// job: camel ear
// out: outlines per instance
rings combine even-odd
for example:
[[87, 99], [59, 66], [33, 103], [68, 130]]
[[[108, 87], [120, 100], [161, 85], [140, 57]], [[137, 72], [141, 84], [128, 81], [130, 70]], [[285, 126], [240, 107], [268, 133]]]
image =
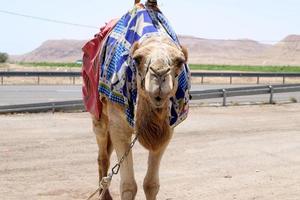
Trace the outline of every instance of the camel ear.
[[187, 62], [188, 56], [187, 49], [185, 47], [181, 46], [181, 48], [182, 54], [174, 59], [175, 71], [176, 75], [178, 75], [182, 69], [183, 65]]
[[139, 47], [140, 46], [138, 42], [135, 42], [132, 46], [130, 52], [130, 54], [133, 58], [134, 54]]
[[188, 54], [187, 50], [184, 46], [180, 46], [181, 48], [182, 54], [180, 56], [176, 57], [174, 61], [176, 67], [177, 66], [179, 68], [181, 68], [183, 64], [184, 64], [186, 63], [188, 58]]
[[181, 47], [181, 48], [185, 58], [185, 64], [188, 60], [188, 51], [186, 47], [182, 46]]
[[185, 57], [183, 56], [178, 56], [180, 57], [176, 57], [174, 61], [175, 71], [176, 76], [179, 74], [182, 69], [184, 63], [186, 63]]

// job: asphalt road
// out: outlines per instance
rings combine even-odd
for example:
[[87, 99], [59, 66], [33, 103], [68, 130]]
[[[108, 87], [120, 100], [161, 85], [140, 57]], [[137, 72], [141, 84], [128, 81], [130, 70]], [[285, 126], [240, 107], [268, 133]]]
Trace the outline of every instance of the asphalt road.
[[[81, 99], [81, 85], [5, 85], [0, 87], [0, 106], [7, 105], [34, 103], [57, 101], [76, 100]], [[267, 102], [269, 99], [269, 95], [259, 95], [257, 96], [234, 97], [228, 98], [228, 102], [236, 103], [237, 102]], [[234, 87], [246, 87], [251, 85], [193, 85], [191, 90], [199, 90], [216, 89]], [[292, 98], [296, 98], [300, 102], [300, 92], [294, 92], [296, 93], [274, 94], [274, 101], [287, 101]], [[197, 103], [221, 103], [223, 99], [209, 99], [205, 100], [197, 101]]]

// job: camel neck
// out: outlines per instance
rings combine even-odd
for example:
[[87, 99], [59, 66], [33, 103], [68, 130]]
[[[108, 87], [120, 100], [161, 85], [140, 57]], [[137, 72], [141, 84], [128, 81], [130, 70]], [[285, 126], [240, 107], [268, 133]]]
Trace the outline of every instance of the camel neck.
[[171, 137], [171, 129], [169, 123], [169, 115], [168, 104], [164, 107], [158, 109], [153, 107], [144, 97], [139, 97], [137, 104], [136, 115], [135, 128], [139, 136], [139, 140], [142, 145], [147, 149], [152, 151], [156, 151], [162, 147], [168, 142]]

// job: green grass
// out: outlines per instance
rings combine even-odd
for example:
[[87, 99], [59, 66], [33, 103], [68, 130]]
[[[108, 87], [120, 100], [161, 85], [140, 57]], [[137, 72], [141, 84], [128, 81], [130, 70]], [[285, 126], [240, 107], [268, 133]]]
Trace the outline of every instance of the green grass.
[[[254, 72], [280, 72], [289, 73], [287, 72], [294, 73], [300, 73], [300, 66], [246, 66], [240, 65], [242, 66], [236, 65], [199, 65], [191, 64], [189, 65], [192, 70], [196, 70], [227, 71], [233, 71]], [[23, 66], [40, 67], [58, 67], [75, 68], [79, 68], [83, 65], [82, 64], [72, 63], [62, 63], [42, 62], [19, 62], [21, 63], [16, 63]]]
[[294, 72], [300, 72], [300, 66], [249, 66], [229, 65], [197, 65], [191, 64], [189, 65], [192, 70], [203, 70], [222, 71], [237, 71], [256, 72], [285, 72], [283, 73]]
[[16, 63], [23, 66], [38, 67], [58, 67], [75, 68], [79, 68], [83, 65], [82, 64], [72, 63], [60, 63], [44, 62], [18, 62], [20, 63]]

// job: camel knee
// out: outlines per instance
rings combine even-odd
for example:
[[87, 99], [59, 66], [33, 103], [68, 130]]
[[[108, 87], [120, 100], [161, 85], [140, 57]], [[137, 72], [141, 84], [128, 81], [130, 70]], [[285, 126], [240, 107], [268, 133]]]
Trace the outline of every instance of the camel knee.
[[158, 182], [144, 182], [143, 186], [144, 192], [146, 196], [146, 199], [149, 200], [155, 200], [157, 195], [159, 191], [160, 186]]
[[122, 183], [121, 186], [121, 199], [124, 200], [134, 200], [137, 192], [137, 185], [135, 181], [134, 181], [130, 183]]
[[107, 128], [107, 123], [108, 119], [107, 121], [106, 117], [102, 117], [104, 118], [101, 118], [101, 120], [94, 119], [92, 120], [93, 126], [93, 130], [95, 134], [100, 136], [102, 135], [106, 135], [108, 127]]
[[103, 158], [103, 157], [99, 155], [98, 158], [98, 164], [104, 168], [105, 170], [105, 168], [108, 169], [110, 161], [109, 163], [109, 161], [108, 157]]
[[103, 156], [99, 155], [98, 158], [99, 175], [100, 180], [103, 176], [107, 176], [108, 169], [110, 164], [109, 158], [106, 155], [105, 159]]

